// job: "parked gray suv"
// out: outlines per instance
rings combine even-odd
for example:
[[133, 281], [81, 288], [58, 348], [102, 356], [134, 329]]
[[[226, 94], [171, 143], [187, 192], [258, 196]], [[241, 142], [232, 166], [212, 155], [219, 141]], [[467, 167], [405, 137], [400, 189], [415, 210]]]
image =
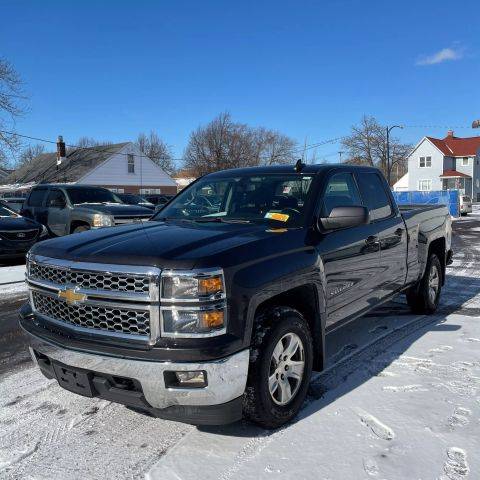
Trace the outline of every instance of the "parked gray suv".
[[76, 233], [94, 228], [105, 227], [147, 220], [152, 216], [151, 210], [143, 207], [125, 204], [112, 192], [105, 188], [93, 186], [56, 184], [41, 184], [33, 187], [22, 209], [22, 215], [35, 220], [46, 226], [51, 234], [55, 236], [61, 236]]

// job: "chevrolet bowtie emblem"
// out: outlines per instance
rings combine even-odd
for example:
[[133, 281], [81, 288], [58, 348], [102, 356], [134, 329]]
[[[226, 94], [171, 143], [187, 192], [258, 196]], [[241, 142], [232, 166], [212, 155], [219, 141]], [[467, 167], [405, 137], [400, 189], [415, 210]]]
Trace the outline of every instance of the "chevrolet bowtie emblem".
[[72, 289], [69, 289], [65, 290], [60, 290], [58, 293], [58, 297], [65, 300], [68, 304], [72, 305], [83, 301], [87, 298], [87, 295], [79, 293]]

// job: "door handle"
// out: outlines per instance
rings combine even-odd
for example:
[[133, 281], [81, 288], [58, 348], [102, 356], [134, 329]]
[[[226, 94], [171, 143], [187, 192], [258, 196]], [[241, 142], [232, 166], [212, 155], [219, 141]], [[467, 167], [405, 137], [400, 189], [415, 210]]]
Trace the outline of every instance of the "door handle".
[[372, 245], [378, 243], [378, 237], [374, 235], [371, 235], [370, 237], [369, 235], [365, 241], [365, 244], [368, 245]]

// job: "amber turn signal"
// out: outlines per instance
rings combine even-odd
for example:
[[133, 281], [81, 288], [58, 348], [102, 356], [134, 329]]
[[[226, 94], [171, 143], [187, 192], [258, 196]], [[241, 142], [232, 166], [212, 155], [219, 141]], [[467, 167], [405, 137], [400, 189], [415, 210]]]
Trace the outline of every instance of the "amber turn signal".
[[223, 327], [224, 323], [224, 312], [221, 310], [218, 311], [216, 310], [214, 311], [208, 311], [200, 313], [200, 321], [203, 328], [218, 328]]
[[213, 276], [215, 277], [203, 278], [198, 279], [198, 293], [202, 296], [207, 295], [211, 295], [223, 291], [223, 282], [221, 276]]

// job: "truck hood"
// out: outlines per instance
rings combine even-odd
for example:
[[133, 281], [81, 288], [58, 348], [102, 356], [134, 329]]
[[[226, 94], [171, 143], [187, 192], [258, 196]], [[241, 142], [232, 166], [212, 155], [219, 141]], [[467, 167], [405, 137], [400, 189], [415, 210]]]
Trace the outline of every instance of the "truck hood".
[[103, 213], [111, 215], [115, 217], [118, 216], [147, 216], [152, 214], [151, 210], [147, 208], [135, 205], [121, 204], [100, 204], [93, 203], [89, 204], [77, 204], [75, 208], [87, 210], [89, 212], [99, 213]]
[[[237, 265], [267, 256], [297, 248], [303, 243], [304, 236], [301, 229], [290, 230], [272, 228], [266, 225], [244, 225], [169, 221], [165, 222], [149, 221], [141, 224], [131, 224], [119, 227], [108, 227], [44, 241], [33, 248], [30, 253], [44, 256], [86, 262], [155, 266], [162, 268], [179, 268], [190, 269], [196, 267], [201, 267]], [[292, 240], [292, 236], [298, 236], [298, 243]]]

